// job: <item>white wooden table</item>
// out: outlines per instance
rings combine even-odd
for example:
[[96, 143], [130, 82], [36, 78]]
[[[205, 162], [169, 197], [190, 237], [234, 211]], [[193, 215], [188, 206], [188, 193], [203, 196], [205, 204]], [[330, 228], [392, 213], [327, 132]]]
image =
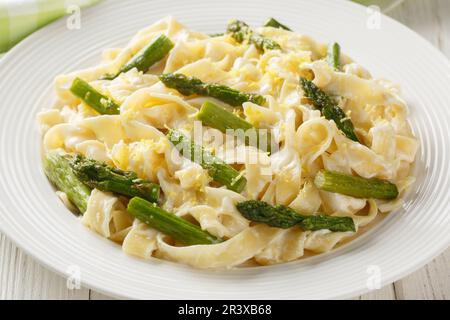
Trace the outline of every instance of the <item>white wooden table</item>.
[[[93, 290], [83, 288], [76, 290], [69, 290], [66, 285], [66, 279], [46, 269], [16, 246], [4, 235], [0, 233], [0, 299], [110, 299], [110, 297], [101, 294]], [[421, 269], [403, 279], [372, 292], [355, 298], [356, 299], [450, 299], [450, 248], [440, 256]], [[445, 53], [450, 59], [450, 0], [407, 0], [388, 14], [416, 31]]]

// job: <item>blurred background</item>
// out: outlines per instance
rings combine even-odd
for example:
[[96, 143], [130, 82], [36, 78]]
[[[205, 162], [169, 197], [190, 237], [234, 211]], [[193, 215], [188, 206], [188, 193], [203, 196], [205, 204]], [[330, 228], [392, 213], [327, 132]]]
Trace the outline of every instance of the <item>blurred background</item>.
[[[66, 286], [66, 279], [50, 271], [43, 267], [17, 247], [4, 235], [0, 233], [0, 299], [107, 299], [111, 298], [88, 288], [82, 288], [78, 290], [68, 290]], [[102, 0], [0, 0], [0, 52], [6, 52], [18, 42], [29, 34], [48, 23], [70, 12], [70, 4], [83, 8], [95, 5]], [[404, 24], [421, 35], [450, 58], [450, 0], [353, 0], [366, 6], [377, 5], [386, 14]], [[354, 298], [361, 299], [450, 299], [450, 248], [427, 265], [408, 276], [382, 288]]]

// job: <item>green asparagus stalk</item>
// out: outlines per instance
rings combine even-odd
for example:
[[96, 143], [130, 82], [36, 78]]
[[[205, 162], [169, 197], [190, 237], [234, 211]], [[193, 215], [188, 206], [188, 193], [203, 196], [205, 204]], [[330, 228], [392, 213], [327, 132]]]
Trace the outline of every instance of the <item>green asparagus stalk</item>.
[[162, 209], [155, 204], [138, 197], [133, 197], [128, 204], [128, 212], [144, 223], [157, 230], [186, 245], [215, 244], [221, 241], [199, 227], [177, 216]]
[[237, 20], [232, 20], [227, 27], [227, 31], [237, 42], [241, 43], [245, 41], [249, 43], [254, 45], [259, 51], [263, 52], [267, 50], [280, 50], [281, 46], [278, 43], [259, 34], [254, 32], [245, 22]]
[[224, 133], [225, 133], [227, 129], [231, 129], [238, 130], [236, 129], [248, 130], [254, 128], [250, 123], [223, 108], [216, 105], [206, 100], [203, 104], [196, 118], [206, 125], [217, 129]]
[[139, 51], [136, 55], [123, 66], [121, 68], [117, 74], [111, 75], [106, 75], [103, 79], [107, 80], [111, 80], [117, 77], [120, 73], [124, 73], [134, 68], [135, 68], [139, 71], [145, 72], [153, 65], [164, 58], [174, 46], [174, 45], [168, 37], [164, 35], [160, 35], [157, 39], [150, 43]]
[[103, 191], [107, 191], [131, 197], [138, 196], [152, 202], [157, 202], [159, 198], [160, 189], [159, 185], [143, 179], [139, 179], [135, 172], [120, 170], [99, 162], [95, 160], [86, 158], [80, 155], [73, 155], [70, 161], [70, 165], [76, 177], [83, 183], [93, 189], [95, 188]]
[[336, 71], [340, 70], [341, 65], [340, 60], [340, 46], [338, 43], [334, 42], [328, 46], [327, 59], [328, 64], [333, 67]]
[[70, 162], [72, 158], [70, 155], [54, 151], [50, 151], [45, 155], [44, 164], [44, 169], [45, 173], [49, 179], [58, 189], [66, 194], [68, 198], [79, 210], [83, 214], [86, 210], [89, 197], [91, 192], [90, 188], [81, 182], [74, 173], [70, 165]]
[[270, 226], [286, 229], [294, 226], [298, 226], [304, 230], [309, 230], [313, 231], [318, 230], [327, 229], [334, 232], [340, 232], [355, 231], [355, 227], [353, 219], [349, 217], [335, 217], [322, 214], [316, 215], [303, 215], [298, 213], [294, 210], [286, 206], [280, 205], [272, 206], [265, 202], [256, 200], [250, 200], [248, 201], [241, 202], [236, 205], [238, 210], [243, 216], [249, 220], [266, 224]]
[[202, 82], [200, 79], [193, 77], [189, 77], [182, 74], [173, 74], [169, 73], [160, 75], [159, 79], [163, 82], [165, 86], [175, 89], [182, 94], [187, 96], [195, 94], [212, 97], [222, 101], [233, 106], [240, 106], [245, 102], [249, 101], [259, 105], [265, 104], [265, 99], [263, 96], [256, 94], [252, 94], [242, 93], [236, 90], [226, 86], [217, 84], [210, 84]]
[[343, 111], [326, 93], [316, 86], [313, 82], [301, 77], [300, 79], [300, 83], [303, 89], [305, 96], [313, 103], [314, 107], [321, 111], [324, 117], [329, 120], [333, 120], [338, 128], [350, 139], [354, 141], [359, 142], [359, 140], [355, 133], [353, 124]]
[[271, 17], [265, 22], [264, 26], [266, 27], [270, 27], [283, 29], [289, 31], [293, 31], [290, 28], [282, 24], [275, 19]]
[[[245, 141], [246, 145], [250, 145], [252, 143], [256, 143], [257, 147], [267, 152], [271, 152], [271, 137], [270, 133], [258, 130], [245, 120], [226, 110], [208, 101], [206, 101], [202, 106], [196, 118], [201, 121], [205, 125], [219, 130], [224, 133], [228, 130], [242, 130], [245, 135]], [[250, 141], [251, 135], [254, 135], [255, 141]]]
[[201, 165], [207, 171], [214, 181], [218, 182], [224, 185], [229, 189], [239, 193], [244, 189], [247, 181], [239, 172], [225, 162], [206, 151], [200, 146], [197, 145], [182, 133], [175, 130], [169, 130], [168, 137], [169, 141], [181, 152], [183, 156]]
[[81, 99], [85, 103], [94, 109], [101, 114], [120, 114], [119, 105], [110, 98], [104, 95], [99, 92], [85, 81], [77, 77], [72, 83], [70, 90], [73, 94]]
[[369, 179], [349, 175], [331, 171], [322, 170], [317, 173], [314, 182], [319, 189], [331, 192], [338, 193], [354, 197], [360, 198], [391, 199], [395, 199], [399, 193], [396, 185], [387, 181], [375, 178]]

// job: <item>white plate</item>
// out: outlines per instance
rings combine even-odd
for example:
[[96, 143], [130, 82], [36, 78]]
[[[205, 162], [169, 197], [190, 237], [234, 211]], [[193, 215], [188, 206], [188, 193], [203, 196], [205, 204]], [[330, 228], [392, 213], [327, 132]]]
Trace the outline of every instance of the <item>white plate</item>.
[[[365, 8], [347, 1], [303, 0], [282, 1], [264, 0], [230, 0], [213, 2], [208, 0], [154, 1], [108, 1], [81, 14], [81, 30], [68, 30], [63, 19], [37, 32], [9, 52], [0, 64], [0, 128], [1, 132], [0, 149], [0, 228], [17, 244], [54, 271], [64, 274], [79, 270], [84, 285], [111, 295], [129, 298], [185, 298], [243, 299], [326, 298], [349, 297], [368, 291], [380, 275], [382, 285], [392, 282], [419, 268], [448, 247], [450, 240], [449, 190], [450, 92], [450, 65], [441, 53], [409, 29], [386, 17], [381, 18], [381, 29], [367, 29], [368, 14]], [[39, 110], [50, 105], [53, 96], [52, 81], [55, 75], [85, 67], [98, 61], [103, 48], [123, 45], [135, 32], [168, 14], [172, 14], [191, 28], [210, 33], [223, 31], [229, 18], [239, 18], [257, 26], [272, 15], [294, 29], [323, 41], [338, 40], [345, 52], [371, 70], [375, 76], [382, 76], [401, 84], [411, 112], [411, 124], [421, 144], [416, 167], [418, 180], [408, 202], [403, 209], [391, 214], [367, 234], [329, 254], [275, 266], [223, 271], [204, 271], [160, 260], [143, 261], [123, 254], [119, 246], [98, 236], [84, 227], [61, 203], [43, 174], [40, 159], [40, 141], [35, 118]]]

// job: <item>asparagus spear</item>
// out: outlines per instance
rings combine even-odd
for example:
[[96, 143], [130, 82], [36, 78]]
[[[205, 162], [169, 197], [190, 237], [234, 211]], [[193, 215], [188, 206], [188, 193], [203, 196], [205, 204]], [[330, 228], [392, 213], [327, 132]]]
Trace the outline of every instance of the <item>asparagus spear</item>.
[[202, 147], [197, 145], [182, 133], [171, 129], [168, 134], [168, 138], [182, 154], [185, 157], [201, 165], [206, 170], [208, 170], [209, 175], [216, 181], [224, 185], [229, 189], [239, 193], [244, 189], [247, 181], [239, 172], [232, 167], [203, 149]]
[[320, 214], [321, 215], [302, 215], [287, 206], [280, 205], [272, 206], [265, 202], [256, 200], [249, 200], [237, 204], [238, 211], [246, 218], [252, 221], [264, 223], [271, 226], [286, 229], [297, 225], [304, 230], [316, 230], [327, 229], [334, 232], [338, 232], [355, 231], [355, 227], [353, 219], [349, 217], [337, 217]]
[[100, 190], [113, 192], [131, 197], [138, 196], [143, 198], [152, 202], [157, 202], [159, 198], [160, 189], [159, 185], [146, 180], [140, 179], [137, 176], [135, 172], [121, 170], [96, 161], [92, 159], [88, 159], [80, 155], [75, 155], [71, 157], [70, 165], [76, 177], [83, 183], [91, 188], [96, 188]]
[[83, 213], [86, 211], [89, 197], [91, 192], [90, 188], [82, 183], [75, 175], [70, 165], [71, 156], [67, 154], [62, 154], [55, 151], [50, 151], [45, 155], [44, 164], [44, 169], [45, 173], [51, 182], [60, 190], [65, 193], [70, 201]]
[[341, 67], [340, 60], [340, 46], [338, 43], [334, 42], [328, 46], [327, 59], [328, 64], [333, 67], [336, 71], [340, 70], [340, 65]]
[[134, 197], [130, 201], [127, 208], [129, 213], [131, 214], [141, 221], [180, 242], [187, 245], [212, 244], [219, 243], [221, 240], [211, 235], [197, 226], [177, 216], [162, 209], [155, 204], [138, 197]]
[[119, 105], [110, 98], [104, 95], [99, 92], [85, 81], [77, 77], [72, 83], [70, 90], [73, 94], [80, 98], [81, 100], [101, 114], [120, 114]]
[[396, 185], [386, 181], [374, 178], [370, 179], [363, 178], [326, 170], [322, 170], [317, 173], [314, 182], [316, 186], [320, 189], [331, 192], [339, 193], [354, 197], [361, 198], [390, 199], [395, 199], [399, 193]]
[[227, 129], [238, 130], [240, 129], [244, 131], [246, 146], [251, 143], [249, 134], [254, 134], [256, 139], [257, 146], [264, 151], [271, 152], [271, 138], [270, 133], [261, 131], [253, 127], [250, 123], [228, 111], [208, 101], [206, 101], [202, 106], [196, 118], [206, 125], [219, 130], [224, 133], [226, 133]]
[[269, 27], [278, 28], [290, 31], [293, 31], [290, 28], [282, 24], [275, 19], [271, 17], [266, 21], [264, 25], [265, 27]]
[[326, 93], [316, 86], [313, 82], [301, 77], [300, 78], [300, 83], [304, 91], [305, 96], [312, 102], [315, 107], [320, 110], [325, 118], [329, 120], [333, 120], [338, 128], [350, 139], [354, 141], [359, 142], [358, 138], [355, 133], [353, 124], [343, 111]]
[[121, 68], [117, 74], [111, 75], [106, 75], [103, 79], [107, 80], [111, 80], [117, 77], [120, 73], [124, 73], [134, 68], [135, 68], [139, 71], [145, 72], [153, 65], [165, 57], [173, 47], [174, 45], [169, 38], [164, 35], [160, 35], [157, 39], [150, 43], [139, 51], [136, 55], [123, 66]]
[[230, 33], [233, 38], [238, 42], [241, 43], [245, 41], [249, 43], [254, 44], [257, 49], [262, 52], [269, 50], [280, 50], [281, 46], [276, 42], [261, 35], [252, 31], [251, 29], [245, 22], [237, 20], [232, 20], [227, 27], [227, 33]]
[[245, 102], [249, 101], [259, 105], [265, 104], [265, 99], [263, 96], [256, 94], [252, 94], [242, 93], [236, 90], [226, 86], [217, 84], [210, 84], [202, 82], [200, 79], [193, 77], [189, 77], [185, 75], [168, 73], [160, 75], [159, 78], [167, 87], [175, 89], [185, 96], [195, 94], [213, 97], [233, 106], [240, 106]]

